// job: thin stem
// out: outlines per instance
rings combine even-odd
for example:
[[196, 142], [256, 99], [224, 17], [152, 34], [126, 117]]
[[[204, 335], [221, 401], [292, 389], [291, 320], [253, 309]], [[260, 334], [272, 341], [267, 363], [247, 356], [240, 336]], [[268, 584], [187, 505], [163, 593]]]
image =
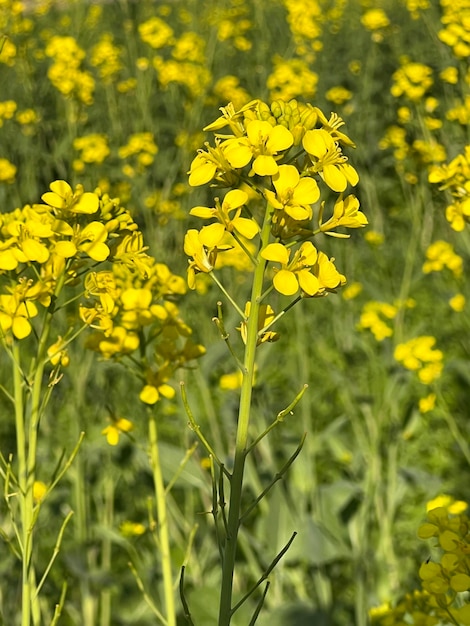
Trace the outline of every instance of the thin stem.
[[[227, 530], [223, 554], [224, 558], [222, 573], [222, 577], [218, 626], [229, 626], [232, 615], [231, 605], [232, 601], [233, 580], [237, 546], [237, 541], [240, 523], [240, 512], [243, 484], [244, 471], [248, 442], [248, 437], [256, 350], [258, 337], [258, 326], [259, 312], [266, 262], [258, 252], [257, 264], [254, 272], [252, 288], [250, 313], [247, 322], [247, 335], [245, 348], [243, 377], [241, 390], [234, 463], [231, 484]], [[269, 240], [272, 209], [267, 203], [261, 235], [260, 251], [268, 244]]]
[[214, 282], [216, 283], [219, 288], [224, 294], [235, 309], [242, 319], [244, 319], [245, 315], [244, 313], [238, 305], [233, 299], [222, 284], [217, 278], [214, 273], [215, 272], [211, 272], [209, 275]]
[[228, 479], [232, 477], [209, 443], [203, 434], [200, 427], [196, 422], [188, 402], [185, 386], [183, 382], [180, 382], [181, 391], [183, 404], [188, 418], [190, 427], [195, 433], [208, 453], [212, 457], [222, 470]]
[[176, 612], [174, 595], [169, 533], [167, 512], [166, 491], [163, 478], [160, 459], [160, 453], [158, 443], [158, 437], [157, 422], [155, 411], [151, 410], [149, 418], [149, 436], [151, 463], [153, 475], [158, 519], [158, 531], [161, 562], [162, 566], [163, 586], [165, 602], [166, 616], [166, 622], [168, 626], [176, 626]]

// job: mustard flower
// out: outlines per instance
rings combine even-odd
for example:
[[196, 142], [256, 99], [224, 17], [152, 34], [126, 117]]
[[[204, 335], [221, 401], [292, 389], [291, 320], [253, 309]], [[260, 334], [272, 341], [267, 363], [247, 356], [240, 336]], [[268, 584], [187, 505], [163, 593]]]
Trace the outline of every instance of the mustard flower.
[[53, 366], [61, 365], [62, 367], [66, 367], [70, 364], [70, 359], [63, 339], [60, 335], [54, 344], [53, 344], [48, 348], [47, 353], [50, 361]]
[[[259, 309], [258, 318], [258, 336], [257, 345], [267, 342], [276, 342], [279, 338], [279, 333], [268, 330], [267, 329], [274, 320], [276, 316], [274, 311], [269, 304], [261, 304]], [[245, 321], [243, 321], [238, 329], [240, 331], [243, 342], [246, 343], [247, 337], [247, 325]], [[244, 312], [246, 320], [249, 317], [251, 308], [251, 303], [249, 300], [245, 306]]]
[[433, 336], [420, 336], [403, 343], [397, 345], [394, 352], [394, 358], [398, 361], [402, 363], [405, 368], [413, 371], [417, 371], [420, 381], [425, 384], [430, 384], [436, 379], [440, 377], [443, 367], [443, 355], [442, 351], [434, 348], [436, 340]]
[[348, 195], [345, 199], [342, 193], [335, 203], [332, 217], [323, 224], [322, 220], [324, 205], [322, 202], [319, 218], [319, 226], [321, 231], [331, 236], [349, 237], [349, 235], [341, 235], [329, 231], [339, 226], [343, 226], [349, 228], [358, 228], [363, 227], [368, 224], [367, 216], [359, 210], [359, 200], [353, 195]]
[[193, 160], [190, 167], [188, 181], [190, 186], [200, 186], [205, 184], [214, 179], [219, 180], [231, 186], [235, 179], [229, 177], [232, 168], [220, 146], [220, 142], [216, 141], [216, 147], [214, 148], [206, 144], [207, 151], [199, 150], [197, 155]]
[[419, 409], [420, 413], [424, 414], [430, 412], [435, 408], [436, 400], [436, 394], [431, 393], [424, 397], [419, 399]]
[[125, 521], [120, 524], [119, 529], [120, 533], [126, 538], [143, 535], [146, 531], [146, 527], [143, 524], [130, 521]]
[[388, 17], [384, 11], [378, 7], [374, 9], [370, 9], [364, 13], [364, 14], [361, 18], [361, 22], [367, 30], [374, 31], [379, 30], [387, 27], [390, 25], [390, 21]]
[[293, 295], [301, 291], [302, 295], [309, 296], [321, 295], [327, 290], [332, 290], [345, 283], [345, 278], [337, 270], [332, 261], [323, 252], [319, 252], [311, 242], [307, 241], [302, 244], [294, 254], [292, 260], [289, 260], [290, 250], [280, 243], [269, 244], [261, 251], [261, 256], [267, 260], [281, 263], [281, 269], [276, 272], [273, 279], [273, 285], [278, 292], [284, 295]]
[[108, 237], [108, 231], [102, 222], [94, 221], [88, 224], [82, 229], [77, 229], [73, 231], [73, 238], [70, 240], [62, 240], [57, 242], [55, 246], [55, 253], [66, 258], [74, 257], [78, 252], [82, 252], [91, 258], [96, 261], [103, 261], [107, 259], [111, 251], [107, 244], [105, 243]]
[[44, 202], [51, 207], [66, 212], [70, 212], [76, 214], [92, 214], [98, 211], [99, 205], [99, 198], [95, 193], [89, 192], [84, 192], [80, 185], [74, 193], [67, 181], [57, 180], [50, 184], [51, 191], [44, 193], [41, 197]]
[[341, 152], [340, 148], [328, 131], [324, 129], [313, 129], [306, 132], [303, 138], [302, 143], [304, 148], [311, 158], [312, 165], [308, 170], [314, 173], [318, 172], [324, 181], [333, 191], [340, 192], [345, 192], [348, 183], [354, 186], [358, 183], [359, 178], [357, 172], [350, 164], [346, 163], [347, 159]]
[[465, 309], [466, 303], [466, 299], [464, 295], [460, 293], [458, 293], [449, 300], [449, 306], [456, 312], [461, 312]]
[[280, 158], [279, 153], [288, 149], [294, 144], [294, 138], [291, 132], [283, 126], [273, 126], [268, 122], [260, 120], [251, 120], [246, 127], [246, 137], [228, 139], [221, 145], [224, 155], [233, 168], [242, 168], [252, 161], [252, 172], [261, 176], [271, 176], [279, 172], [276, 157]]
[[421, 63], [409, 62], [405, 64], [393, 74], [394, 83], [391, 88], [391, 94], [395, 97], [399, 97], [403, 95], [407, 96], [412, 102], [419, 102], [426, 92], [433, 84], [432, 72], [431, 68]]
[[309, 177], [301, 177], [296, 167], [292, 165], [281, 165], [272, 180], [276, 193], [267, 189], [264, 191], [267, 201], [276, 209], [284, 210], [289, 216], [295, 220], [309, 220], [312, 216], [312, 210], [310, 205], [316, 202], [320, 196], [320, 191], [315, 180]]
[[10, 184], [14, 182], [16, 175], [17, 171], [17, 167], [6, 158], [0, 158], [0, 182], [2, 182]]
[[[218, 223], [210, 224], [205, 230], [206, 233], [212, 232], [215, 240], [219, 242], [226, 231], [231, 233], [235, 231], [248, 239], [253, 239], [259, 231], [259, 227], [255, 220], [247, 218], [241, 217], [242, 208], [246, 203], [248, 199], [248, 194], [241, 190], [237, 189], [233, 189], [226, 194], [222, 203], [216, 198], [216, 208], [200, 207], [194, 207], [189, 214], [205, 219], [214, 217], [218, 219]], [[230, 213], [235, 211], [235, 215], [231, 218]]]
[[102, 434], [106, 436], [107, 441], [109, 445], [115, 446], [118, 444], [121, 433], [127, 433], [131, 431], [134, 427], [133, 423], [129, 420], [125, 418], [120, 417], [118, 418], [112, 418], [112, 423], [102, 430]]
[[86, 343], [87, 348], [100, 352], [104, 359], [110, 359], [118, 355], [130, 354], [139, 348], [140, 344], [139, 336], [136, 332], [130, 331], [122, 326], [114, 326], [109, 334], [98, 333], [89, 337]]
[[161, 396], [171, 400], [175, 395], [175, 390], [169, 385], [165, 383], [161, 383], [157, 386], [154, 384], [148, 384], [143, 387], [140, 393], [139, 397], [142, 402], [146, 404], [152, 405], [159, 401]]
[[46, 494], [48, 489], [46, 484], [44, 482], [40, 481], [34, 481], [33, 488], [33, 498], [35, 502], [40, 502], [44, 498]]
[[305, 59], [286, 59], [279, 57], [275, 59], [275, 66], [273, 71], [267, 78], [266, 85], [270, 92], [271, 99], [281, 99], [286, 101], [301, 96], [307, 98], [311, 98], [315, 96], [319, 79], [317, 74], [310, 69], [309, 64]]
[[5, 333], [11, 330], [14, 336], [18, 339], [23, 339], [29, 336], [32, 330], [30, 319], [38, 315], [38, 310], [34, 302], [30, 301], [22, 301], [17, 292], [10, 294], [0, 294], [0, 328]]
[[461, 277], [463, 270], [463, 258], [456, 254], [452, 245], [444, 240], [438, 240], [431, 244], [426, 251], [426, 259], [422, 269], [425, 274], [436, 271], [441, 271], [445, 268], [450, 269], [456, 278]]
[[173, 42], [173, 29], [168, 24], [158, 17], [153, 17], [138, 26], [138, 31], [141, 39], [155, 49], [158, 49], [170, 44]]
[[377, 341], [381, 341], [393, 335], [393, 330], [386, 322], [386, 320], [394, 319], [398, 313], [398, 307], [388, 303], [374, 301], [370, 301], [365, 304], [362, 311], [358, 325], [359, 330], [363, 330], [367, 329], [371, 331]]
[[194, 260], [188, 261], [189, 265], [188, 270], [188, 285], [190, 289], [195, 289], [195, 275], [200, 272], [209, 273], [213, 270], [218, 251], [216, 246], [207, 249], [201, 239], [200, 232], [195, 229], [191, 229], [187, 231], [184, 240], [184, 252]]

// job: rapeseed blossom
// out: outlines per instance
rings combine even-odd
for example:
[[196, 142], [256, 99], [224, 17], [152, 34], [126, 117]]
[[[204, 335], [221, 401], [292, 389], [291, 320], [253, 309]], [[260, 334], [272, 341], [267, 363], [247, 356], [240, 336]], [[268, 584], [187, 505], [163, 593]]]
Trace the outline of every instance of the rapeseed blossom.
[[397, 361], [401, 362], [404, 367], [412, 371], [416, 371], [419, 379], [423, 384], [430, 384], [440, 377], [443, 369], [443, 351], [434, 348], [436, 342], [436, 338], [432, 336], [420, 336], [403, 343], [397, 345], [394, 352], [394, 357]]
[[[267, 200], [270, 213], [270, 230], [274, 239], [258, 251], [260, 259], [281, 265], [273, 268], [273, 288], [283, 295], [320, 296], [335, 290], [345, 284], [346, 279], [335, 267], [334, 260], [305, 240], [320, 232], [339, 237], [347, 236], [335, 231], [336, 227], [355, 228], [367, 225], [367, 218], [359, 209], [359, 200], [351, 195], [337, 197], [330, 217], [323, 222], [326, 202], [320, 202], [322, 184], [337, 192], [344, 192], [348, 185], [355, 186], [359, 177], [343, 153], [341, 146], [354, 146], [353, 142], [339, 130], [344, 122], [334, 112], [328, 119], [319, 108], [288, 101], [276, 100], [270, 105], [255, 99], [236, 111], [232, 103], [221, 108], [222, 116], [204, 129], [215, 133], [215, 148], [206, 143], [193, 160], [189, 173], [189, 185], [197, 186], [211, 182], [232, 188], [222, 200], [216, 198], [215, 207], [194, 207], [189, 214], [204, 219], [216, 220], [198, 230], [190, 228], [185, 238], [185, 250], [190, 258], [188, 269], [188, 283], [191, 288], [196, 288], [196, 273], [212, 274], [219, 256], [223, 266], [225, 255], [237, 258], [248, 256], [248, 270], [256, 264], [256, 248], [251, 252], [246, 242], [251, 240], [255, 244], [262, 227], [257, 206], [262, 196]], [[285, 162], [294, 146], [303, 151], [303, 160], [297, 155], [292, 162]], [[251, 194], [239, 188], [242, 179], [249, 186], [253, 180]], [[233, 135], [219, 133], [228, 125]], [[291, 239], [289, 247], [284, 243]], [[297, 250], [291, 247], [297, 243]]]

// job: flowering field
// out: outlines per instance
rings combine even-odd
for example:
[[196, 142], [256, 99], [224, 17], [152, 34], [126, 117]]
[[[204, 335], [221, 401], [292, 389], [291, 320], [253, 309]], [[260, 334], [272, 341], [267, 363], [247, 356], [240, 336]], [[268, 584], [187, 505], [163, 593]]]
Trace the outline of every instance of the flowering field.
[[468, 414], [470, 381], [469, 286], [464, 273], [470, 254], [470, 0], [174, 0], [170, 1], [0, 0], [0, 625], [117, 626], [121, 625], [268, 626], [470, 625], [470, 429]]

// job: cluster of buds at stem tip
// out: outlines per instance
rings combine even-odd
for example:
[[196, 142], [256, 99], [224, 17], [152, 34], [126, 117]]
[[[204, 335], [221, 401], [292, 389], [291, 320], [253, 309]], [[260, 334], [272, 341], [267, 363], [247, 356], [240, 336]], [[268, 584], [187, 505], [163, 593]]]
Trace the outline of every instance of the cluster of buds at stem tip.
[[[285, 296], [315, 297], [323, 296], [345, 284], [346, 280], [326, 253], [316, 248], [310, 240], [320, 233], [347, 239], [346, 229], [363, 227], [368, 223], [356, 196], [348, 191], [357, 185], [359, 176], [342, 150], [356, 146], [342, 130], [343, 121], [335, 112], [328, 117], [317, 107], [292, 100], [288, 102], [276, 100], [270, 104], [254, 99], [237, 111], [231, 103], [221, 109], [221, 116], [203, 129], [214, 134], [213, 146], [209, 141], [196, 155], [188, 172], [190, 186], [208, 185], [219, 190], [212, 207], [193, 207], [191, 215], [206, 221], [204, 227], [189, 229], [185, 241], [185, 252], [190, 257], [188, 271], [189, 287], [196, 288], [198, 274], [210, 274], [220, 266], [230, 264], [254, 270], [258, 262], [267, 262], [266, 278], [272, 282], [266, 286], [265, 295], [273, 288]], [[263, 234], [269, 226], [269, 241]]]

